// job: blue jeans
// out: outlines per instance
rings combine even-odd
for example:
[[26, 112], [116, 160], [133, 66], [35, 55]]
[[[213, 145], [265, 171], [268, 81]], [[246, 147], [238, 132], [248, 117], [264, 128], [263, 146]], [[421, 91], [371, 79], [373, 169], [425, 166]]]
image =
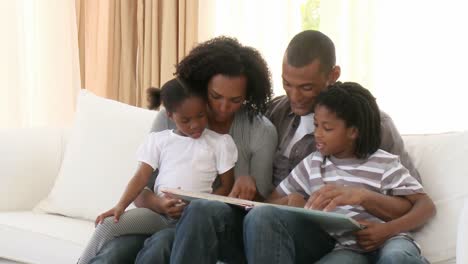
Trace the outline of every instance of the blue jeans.
[[313, 263], [328, 253], [334, 248], [335, 240], [316, 225], [312, 223], [305, 217], [270, 206], [263, 206], [252, 209], [245, 218], [244, 223], [244, 243], [246, 255], [248, 263]]
[[242, 234], [243, 219], [246, 213], [243, 209], [231, 206], [221, 202], [201, 200], [197, 200], [191, 202], [184, 210], [184, 212], [176, 227], [175, 239], [173, 243], [173, 248], [170, 259], [170, 263], [215, 263], [219, 260], [230, 263], [245, 263], [245, 259], [243, 251]]
[[420, 254], [420, 252], [413, 242], [405, 238], [400, 237], [396, 237], [389, 240], [378, 250], [367, 253], [361, 253], [348, 250], [337, 250], [330, 253], [325, 256], [316, 263], [321, 264], [346, 263], [355, 264], [365, 264], [369, 263], [384, 264], [398, 264], [402, 263], [409, 264], [423, 264], [428, 263]]

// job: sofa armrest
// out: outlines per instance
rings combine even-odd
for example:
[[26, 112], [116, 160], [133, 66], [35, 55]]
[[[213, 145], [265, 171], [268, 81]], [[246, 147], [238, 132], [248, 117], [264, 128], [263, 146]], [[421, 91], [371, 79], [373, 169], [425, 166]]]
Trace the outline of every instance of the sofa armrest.
[[464, 202], [464, 205], [462, 211], [461, 211], [458, 223], [457, 242], [456, 253], [457, 251], [456, 263], [459, 264], [463, 264], [468, 263], [468, 208], [468, 198], [466, 198]]
[[26, 129], [0, 129], [0, 211], [23, 210], [30, 210], [43, 198], [48, 194], [58, 174], [64, 151], [66, 130], [55, 128], [28, 128]]

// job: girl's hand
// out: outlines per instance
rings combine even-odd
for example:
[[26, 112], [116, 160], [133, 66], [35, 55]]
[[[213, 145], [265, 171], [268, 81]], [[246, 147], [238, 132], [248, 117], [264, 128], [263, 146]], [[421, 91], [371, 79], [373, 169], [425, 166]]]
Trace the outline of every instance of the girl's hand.
[[375, 250], [383, 244], [390, 238], [396, 234], [388, 223], [379, 223], [367, 221], [363, 221], [358, 221], [360, 224], [366, 226], [366, 228], [358, 231], [355, 233], [359, 246], [366, 251], [371, 251]]
[[235, 180], [234, 185], [229, 195], [229, 197], [239, 198], [241, 199], [252, 200], [254, 199], [257, 192], [256, 188], [256, 184], [254, 178], [250, 176], [240, 176]]
[[185, 209], [186, 203], [179, 199], [176, 199], [166, 195], [161, 198], [160, 209], [161, 213], [162, 213], [172, 218], [176, 219], [180, 218], [181, 215], [184, 209]]
[[113, 208], [101, 214], [96, 218], [95, 222], [95, 226], [96, 226], [103, 223], [104, 219], [110, 216], [114, 216], [114, 222], [116, 223], [119, 221], [120, 217], [124, 212], [126, 208], [119, 205], [118, 205]]

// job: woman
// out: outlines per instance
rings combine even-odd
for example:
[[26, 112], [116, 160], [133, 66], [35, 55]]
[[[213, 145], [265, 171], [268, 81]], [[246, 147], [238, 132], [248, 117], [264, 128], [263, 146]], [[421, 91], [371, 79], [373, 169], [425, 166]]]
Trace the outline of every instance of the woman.
[[[221, 134], [230, 134], [238, 149], [238, 160], [234, 168], [235, 180], [230, 196], [253, 200], [257, 195], [265, 197], [272, 191], [272, 163], [277, 141], [276, 129], [262, 114], [266, 111], [266, 107], [271, 98], [271, 90], [270, 75], [266, 64], [260, 54], [255, 49], [241, 45], [237, 40], [226, 37], [219, 37], [203, 43], [195, 47], [176, 67], [176, 75], [184, 80], [196, 89], [204, 91], [208, 101], [208, 127], [212, 130]], [[84, 255], [91, 256], [97, 252], [97, 256], [91, 259], [90, 263], [122, 263], [133, 260], [140, 249], [142, 242], [147, 236], [172, 225], [172, 223], [153, 212], [160, 212], [154, 202], [156, 195], [151, 191], [152, 186], [141, 193], [135, 202], [138, 207], [145, 207], [130, 210], [123, 215], [117, 224], [113, 223], [113, 219], [106, 219], [103, 224], [99, 225], [85, 251]], [[152, 132], [175, 128], [174, 124], [168, 118], [163, 108], [158, 114], [153, 125]], [[104, 244], [99, 239], [105, 232], [111, 232], [118, 238], [111, 242], [99, 253]], [[143, 261], [148, 258], [147, 254], [152, 252], [143, 252], [137, 257]], [[127, 236], [119, 237], [126, 234], [138, 234], [141, 236]], [[179, 206], [181, 213], [185, 207]], [[89, 262], [82, 258], [81, 263]], [[148, 229], [148, 222], [152, 223]], [[127, 243], [128, 247], [123, 245]]]

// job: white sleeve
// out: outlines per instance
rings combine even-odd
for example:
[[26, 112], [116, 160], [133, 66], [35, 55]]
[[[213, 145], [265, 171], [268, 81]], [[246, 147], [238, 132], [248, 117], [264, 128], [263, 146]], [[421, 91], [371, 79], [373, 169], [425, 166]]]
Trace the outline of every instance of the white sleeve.
[[161, 138], [163, 135], [159, 133], [152, 132], [147, 136], [145, 140], [140, 146], [137, 152], [137, 161], [145, 163], [149, 165], [155, 170], [159, 168], [160, 154], [161, 153], [160, 148], [160, 142], [162, 142]]
[[231, 136], [226, 134], [220, 138], [219, 143], [216, 148], [216, 167], [218, 174], [224, 173], [235, 166], [236, 161], [237, 163], [238, 153], [237, 148]]

